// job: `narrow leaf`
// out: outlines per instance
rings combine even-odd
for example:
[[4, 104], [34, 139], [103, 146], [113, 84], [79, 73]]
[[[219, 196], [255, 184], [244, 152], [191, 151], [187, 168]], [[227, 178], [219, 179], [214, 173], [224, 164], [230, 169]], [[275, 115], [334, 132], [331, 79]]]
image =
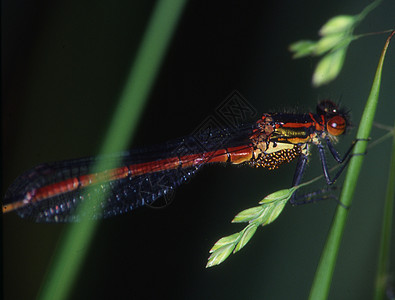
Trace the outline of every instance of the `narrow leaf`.
[[340, 33], [343, 33], [350, 30], [354, 25], [356, 21], [357, 18], [353, 16], [349, 15], [340, 15], [332, 18], [323, 25], [319, 32], [320, 35], [323, 36]]
[[275, 205], [271, 211], [270, 215], [268, 217], [267, 222], [263, 225], [269, 224], [275, 220], [277, 218], [284, 208], [286, 203], [286, 201], [283, 201]]
[[314, 52], [317, 42], [309, 40], [301, 40], [290, 45], [289, 50], [292, 52], [294, 52], [293, 58], [300, 58], [305, 56], [312, 55]]
[[269, 204], [264, 204], [264, 209], [259, 217], [253, 220], [252, 222], [253, 222], [260, 225], [265, 226], [263, 225], [267, 224], [267, 220], [270, 216], [273, 209], [273, 207], [277, 204], [271, 203]]
[[[348, 211], [342, 207], [338, 206], [323, 252], [321, 256], [310, 292], [309, 299], [327, 299], [328, 297], [336, 262], [348, 215]], [[391, 37], [395, 35], [394, 30], [388, 38], [382, 51], [370, 93], [361, 118], [363, 121], [360, 125], [356, 136], [359, 138], [365, 138], [369, 137], [378, 101], [382, 70], [385, 56], [387, 50], [390, 42]], [[359, 174], [362, 166], [363, 156], [359, 156], [358, 159], [352, 159], [349, 164], [340, 198], [340, 202], [349, 208], [352, 203], [352, 199], [356, 186]], [[366, 143], [357, 143], [353, 153], [364, 153], [366, 149]]]
[[255, 233], [258, 226], [258, 224], [252, 223], [251, 223], [243, 230], [243, 234], [235, 249], [234, 248], [234, 253], [238, 252], [241, 249], [246, 245]]
[[323, 54], [328, 51], [333, 49], [339, 45], [341, 43], [342, 43], [345, 38], [345, 36], [342, 32], [337, 34], [332, 34], [324, 37], [319, 40], [314, 50], [314, 55], [318, 56]]
[[313, 86], [317, 87], [328, 83], [337, 77], [343, 65], [347, 49], [347, 47], [344, 47], [329, 53], [324, 56], [320, 61], [317, 66], [313, 75]]
[[232, 223], [234, 223], [247, 222], [256, 218], [262, 213], [263, 209], [263, 207], [262, 206], [258, 206], [256, 207], [250, 208], [242, 211], [236, 215], [232, 221]]
[[238, 241], [240, 238], [242, 234], [241, 232], [228, 236], [224, 237], [218, 240], [210, 250], [209, 253], [211, 253], [215, 251], [220, 248], [225, 246], [231, 244], [235, 245]]
[[232, 252], [235, 246], [234, 244], [230, 244], [226, 246], [224, 246], [222, 247], [213, 252], [210, 256], [206, 265], [206, 268], [214, 266], [219, 264], [223, 262]]
[[273, 202], [285, 200], [289, 200], [292, 195], [298, 188], [299, 187], [292, 187], [292, 188], [280, 190], [268, 195], [262, 200], [258, 203], [261, 204], [267, 204]]

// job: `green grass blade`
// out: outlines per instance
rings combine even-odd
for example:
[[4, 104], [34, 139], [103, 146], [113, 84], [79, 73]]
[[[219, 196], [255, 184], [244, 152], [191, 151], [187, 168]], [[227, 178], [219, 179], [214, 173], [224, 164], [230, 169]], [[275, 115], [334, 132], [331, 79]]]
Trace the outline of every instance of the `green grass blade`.
[[[327, 299], [329, 292], [333, 274], [341, 240], [343, 234], [348, 213], [348, 210], [341, 206], [338, 206], [333, 223], [322, 254], [315, 276], [312, 287], [310, 291], [309, 299]], [[394, 35], [395, 31], [388, 37], [380, 58], [374, 79], [370, 93], [363, 113], [362, 120], [357, 133], [357, 138], [362, 139], [366, 139], [369, 137], [378, 101], [382, 70], [385, 56], [391, 37]], [[340, 198], [340, 200], [346, 207], [350, 207], [358, 178], [364, 157], [363, 154], [352, 158], [347, 172]], [[355, 147], [353, 153], [366, 153], [367, 142], [358, 142]]]
[[[383, 221], [382, 226], [380, 246], [376, 279], [374, 299], [379, 300], [384, 299], [385, 290], [388, 279], [388, 271], [390, 260], [391, 233], [392, 227], [392, 215], [394, 207], [395, 195], [395, 135], [393, 136], [392, 155], [390, 165], [390, 169], [387, 188], [384, 209]], [[392, 133], [395, 134], [395, 126]]]
[[[169, 0], [160, 0], [153, 11], [130, 73], [127, 79], [117, 108], [114, 114], [112, 123], [107, 132], [100, 153], [106, 153], [120, 150], [125, 148], [133, 134], [146, 100], [160, 67], [161, 63], [186, 1], [180, 0], [175, 1]], [[46, 276], [46, 280], [39, 299], [66, 299], [89, 247], [90, 242], [95, 232], [96, 222], [90, 221], [82, 221], [81, 223], [73, 224], [68, 228], [61, 242], [52, 267]], [[86, 202], [78, 209], [85, 210]], [[99, 169], [100, 165], [93, 168]]]

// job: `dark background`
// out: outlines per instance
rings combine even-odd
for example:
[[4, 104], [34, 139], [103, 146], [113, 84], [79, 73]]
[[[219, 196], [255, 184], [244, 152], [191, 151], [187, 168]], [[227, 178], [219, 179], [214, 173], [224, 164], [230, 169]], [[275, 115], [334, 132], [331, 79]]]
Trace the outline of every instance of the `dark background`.
[[[229, 224], [236, 212], [254, 206], [267, 194], [290, 185], [295, 167], [294, 163], [272, 172], [262, 169], [216, 166], [204, 169], [188, 184], [177, 190], [174, 202], [165, 209], [142, 208], [130, 214], [105, 220], [100, 224], [69, 299], [129, 298], [141, 299], [303, 299], [307, 297], [336, 206], [334, 201], [295, 207], [287, 206], [280, 217], [268, 227], [259, 229], [247, 247], [218, 267], [205, 269], [208, 251], [218, 238], [241, 230], [243, 225]], [[288, 48], [290, 43], [300, 39], [316, 39], [319, 27], [334, 15], [359, 13], [370, 1], [316, 1], [191, 1], [186, 7], [149, 98], [132, 146], [147, 145], [189, 134], [236, 88], [260, 112], [289, 109], [312, 110], [319, 99], [330, 97], [351, 109], [353, 123], [357, 125], [367, 98], [386, 35], [366, 37], [351, 44], [341, 76], [329, 85], [315, 90], [310, 85], [316, 59], [292, 60]], [[142, 36], [155, 1], [2, 1], [2, 193], [20, 173], [42, 162], [76, 158], [97, 153]], [[391, 141], [387, 141], [368, 151], [336, 265], [330, 299], [370, 299], [372, 295]], [[37, 295], [66, 224], [35, 224], [10, 214], [3, 217], [3, 282], [5, 299], [33, 299]], [[387, 55], [376, 121], [392, 127], [394, 120], [395, 101], [394, 82], [395, 55], [392, 44]], [[384, 1], [357, 29], [357, 34], [394, 28], [394, 1]], [[309, 165], [306, 179], [321, 173], [316, 155]], [[355, 128], [338, 145], [340, 152], [345, 150], [356, 134]], [[384, 131], [373, 129], [372, 138], [380, 137]]]

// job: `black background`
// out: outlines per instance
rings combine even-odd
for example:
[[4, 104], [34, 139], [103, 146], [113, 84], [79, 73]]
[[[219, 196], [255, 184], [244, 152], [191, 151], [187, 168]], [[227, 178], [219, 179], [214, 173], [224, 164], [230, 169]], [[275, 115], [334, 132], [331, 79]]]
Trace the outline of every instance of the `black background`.
[[[307, 297], [336, 206], [333, 201], [297, 207], [287, 206], [279, 218], [268, 227], [259, 230], [247, 246], [218, 267], [205, 269], [208, 251], [217, 239], [244, 228], [229, 222], [238, 211], [254, 206], [267, 194], [290, 185], [295, 167], [294, 163], [272, 172], [262, 169], [216, 166], [204, 169], [188, 184], [177, 190], [174, 202], [165, 209], [142, 208], [132, 213], [102, 221], [72, 289], [70, 299], [293, 299], [303, 299]], [[300, 39], [317, 39], [318, 29], [333, 15], [359, 13], [370, 1], [192, 1], [187, 4], [141, 118], [132, 146], [147, 145], [189, 134], [236, 88], [258, 112], [292, 110], [312, 110], [319, 99], [329, 97], [352, 109], [353, 124], [357, 125], [369, 92], [380, 53], [385, 41], [385, 35], [367, 37], [354, 42], [347, 53], [344, 69], [337, 81], [317, 90], [310, 86], [316, 59], [292, 60], [288, 48], [290, 43]], [[75, 158], [97, 154], [154, 5], [156, 1], [2, 1], [2, 165], [3, 192], [20, 173], [41, 162]], [[382, 211], [389, 162], [390, 140], [368, 152], [339, 254], [329, 299], [371, 299], [373, 288]], [[32, 299], [37, 296], [66, 225], [60, 224], [35, 224], [11, 214], [3, 217], [3, 282], [5, 299]], [[392, 127], [394, 120], [394, 78], [395, 54], [391, 45], [383, 71], [381, 94], [376, 121]], [[357, 29], [358, 33], [386, 30], [394, 26], [394, 1], [384, 1]], [[306, 179], [321, 173], [317, 157], [310, 162]], [[356, 134], [355, 128], [338, 145], [340, 152], [345, 150]], [[382, 136], [382, 131], [374, 128], [372, 138]]]

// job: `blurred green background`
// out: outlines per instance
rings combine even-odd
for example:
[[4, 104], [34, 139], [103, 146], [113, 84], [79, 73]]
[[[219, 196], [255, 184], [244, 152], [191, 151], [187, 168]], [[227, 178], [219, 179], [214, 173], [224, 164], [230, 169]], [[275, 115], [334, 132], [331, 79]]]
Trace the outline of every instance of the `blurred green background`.
[[[165, 209], [143, 208], [129, 214], [106, 220], [101, 223], [69, 299], [120, 298], [145, 299], [306, 299], [336, 205], [333, 201], [295, 207], [287, 206], [281, 216], [271, 225], [258, 231], [247, 247], [218, 267], [204, 269], [209, 249], [219, 238], [242, 229], [242, 225], [229, 224], [236, 212], [255, 205], [267, 194], [290, 185], [295, 167], [295, 162], [272, 172], [262, 169], [216, 166], [205, 168], [189, 183], [177, 190], [174, 202]], [[330, 17], [341, 14], [358, 14], [370, 1], [287, 1], [273, 3], [232, 1], [192, 1], [187, 4], [149, 99], [131, 147], [154, 144], [191, 133], [236, 88], [259, 112], [293, 110], [302, 111], [313, 110], [318, 99], [330, 98], [351, 109], [353, 123], [357, 125], [372, 82], [378, 59], [386, 37], [382, 35], [361, 39], [352, 44], [347, 54], [344, 70], [336, 81], [320, 89], [311, 88], [311, 77], [316, 61], [310, 58], [293, 61], [287, 49], [290, 43], [300, 39], [317, 39], [317, 31]], [[75, 158], [97, 154], [153, 7], [156, 1], [42, 1], [38, 3], [22, 1], [2, 1], [2, 182], [3, 192], [20, 173], [42, 162]], [[330, 299], [370, 299], [372, 295], [391, 140], [368, 151], [336, 266]], [[65, 226], [61, 224], [35, 224], [11, 214], [3, 217], [3, 266], [5, 299], [32, 299], [37, 295]], [[392, 127], [395, 117], [395, 59], [394, 46], [390, 45], [384, 68], [380, 100], [376, 121]], [[395, 3], [387, 0], [366, 18], [356, 33], [385, 30], [394, 27]], [[318, 157], [313, 156], [305, 180], [321, 173]], [[340, 152], [345, 150], [356, 134], [353, 129], [338, 146]], [[373, 140], [384, 133], [376, 128], [372, 133]]]

